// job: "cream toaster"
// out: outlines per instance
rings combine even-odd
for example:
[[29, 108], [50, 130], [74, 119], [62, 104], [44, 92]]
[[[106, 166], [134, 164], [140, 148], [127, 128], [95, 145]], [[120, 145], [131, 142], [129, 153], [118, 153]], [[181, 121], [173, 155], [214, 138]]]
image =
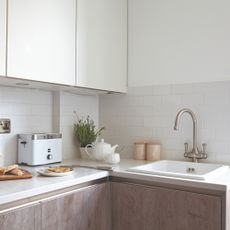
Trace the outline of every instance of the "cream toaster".
[[62, 134], [58, 133], [35, 133], [31, 134], [18, 134], [18, 163], [33, 166], [48, 164], [53, 163], [57, 163], [62, 161]]

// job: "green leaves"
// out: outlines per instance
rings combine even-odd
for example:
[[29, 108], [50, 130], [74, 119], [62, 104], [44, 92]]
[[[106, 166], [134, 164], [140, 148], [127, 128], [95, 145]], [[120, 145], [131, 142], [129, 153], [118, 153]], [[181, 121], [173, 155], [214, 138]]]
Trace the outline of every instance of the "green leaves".
[[[88, 144], [89, 144], [93, 143], [105, 128], [106, 127], [99, 128], [101, 129], [96, 129], [96, 127], [93, 120], [91, 119], [89, 115], [88, 115], [85, 120], [84, 118], [80, 119], [77, 117], [78, 118], [78, 122], [74, 124], [74, 131], [78, 140], [80, 144], [80, 147], [84, 147]], [[77, 116], [76, 112], [75, 113]]]

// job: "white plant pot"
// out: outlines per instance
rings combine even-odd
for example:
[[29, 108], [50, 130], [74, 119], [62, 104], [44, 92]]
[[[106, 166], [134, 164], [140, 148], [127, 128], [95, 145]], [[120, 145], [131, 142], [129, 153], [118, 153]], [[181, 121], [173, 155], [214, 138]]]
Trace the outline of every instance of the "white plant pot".
[[[92, 157], [89, 156], [85, 150], [85, 147], [80, 147], [80, 154], [82, 159], [87, 160], [93, 160]], [[88, 148], [87, 150], [91, 155], [92, 150], [93, 149]]]

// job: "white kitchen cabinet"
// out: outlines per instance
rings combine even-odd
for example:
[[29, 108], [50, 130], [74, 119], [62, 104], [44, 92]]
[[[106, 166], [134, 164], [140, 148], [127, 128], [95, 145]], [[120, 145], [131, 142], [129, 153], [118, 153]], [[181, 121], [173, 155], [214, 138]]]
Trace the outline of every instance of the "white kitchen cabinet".
[[120, 92], [125, 92], [127, 84], [127, 0], [77, 0], [77, 58], [76, 73], [77, 71], [76, 82], [76, 86], [106, 90]]
[[7, 76], [17, 78], [70, 85], [75, 85], [75, 34], [76, 4], [76, 0], [9, 0], [8, 13], [8, 44], [7, 55], [8, 59]]
[[0, 76], [5, 76], [5, 72], [6, 58], [6, 0], [0, 0]]

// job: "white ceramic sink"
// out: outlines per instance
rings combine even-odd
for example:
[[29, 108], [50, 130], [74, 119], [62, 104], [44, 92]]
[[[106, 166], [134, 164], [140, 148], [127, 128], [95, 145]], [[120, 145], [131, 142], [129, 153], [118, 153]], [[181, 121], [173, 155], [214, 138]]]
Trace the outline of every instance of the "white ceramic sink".
[[135, 172], [140, 173], [157, 175], [173, 177], [185, 178], [189, 179], [204, 180], [209, 179], [220, 176], [222, 174], [228, 171], [230, 166], [217, 164], [203, 163], [198, 163], [188, 162], [178, 161], [162, 160], [160, 161], [159, 161], [136, 167], [128, 169], [127, 171]]

